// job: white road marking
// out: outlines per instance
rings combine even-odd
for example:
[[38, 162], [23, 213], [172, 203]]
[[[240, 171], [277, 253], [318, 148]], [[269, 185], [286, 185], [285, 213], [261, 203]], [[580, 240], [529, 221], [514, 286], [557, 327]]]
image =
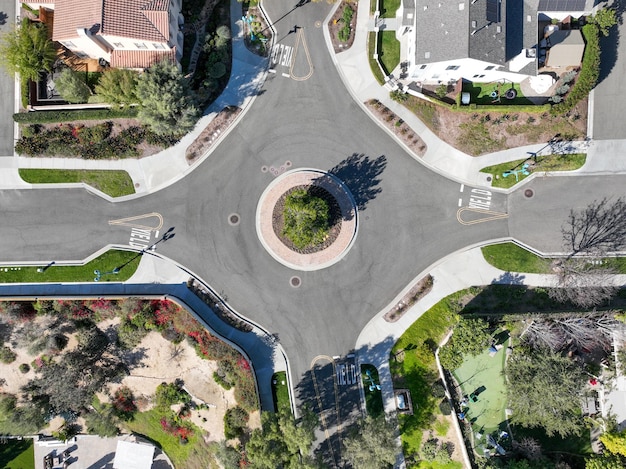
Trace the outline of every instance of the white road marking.
[[490, 191], [481, 189], [473, 189], [472, 188], [468, 207], [476, 209], [489, 210], [491, 204], [492, 194]]
[[143, 249], [147, 248], [150, 244], [151, 239], [153, 231], [136, 228], [132, 228], [129, 243], [129, 245], [136, 248]]
[[278, 44], [273, 47], [271, 55], [271, 63], [275, 65], [279, 65], [289, 67], [291, 63], [293, 52], [293, 47], [282, 44]]
[[283, 78], [284, 77], [288, 77], [286, 78], [290, 77], [290, 75], [286, 73], [282, 73]]
[[272, 68], [268, 69], [268, 72], [271, 73], [276, 73], [276, 70], [274, 69], [270, 69]]
[[460, 189], [461, 194], [464, 190], [464, 184], [461, 184]]
[[336, 369], [337, 381], [338, 385], [351, 385], [357, 383], [357, 372], [355, 364], [339, 364]]
[[462, 198], [459, 198], [458, 205], [458, 207], [461, 207], [462, 205]]

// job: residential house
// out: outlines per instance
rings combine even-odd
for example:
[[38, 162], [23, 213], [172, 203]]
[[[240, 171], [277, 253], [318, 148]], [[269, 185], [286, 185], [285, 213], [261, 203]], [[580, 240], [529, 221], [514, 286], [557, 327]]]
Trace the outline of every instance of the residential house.
[[[421, 84], [451, 84], [462, 78], [474, 81], [487, 82], [502, 80], [520, 82], [528, 77], [537, 75], [539, 68], [545, 65], [546, 50], [551, 44], [543, 39], [559, 27], [555, 26], [548, 27], [553, 21], [565, 24], [569, 28], [577, 28], [579, 18], [591, 14], [595, 0], [403, 0], [400, 12], [402, 28], [397, 29], [398, 39], [405, 44], [403, 60], [407, 63], [408, 78]], [[555, 62], [561, 66], [570, 65], [574, 67], [580, 64], [582, 36], [577, 30], [564, 35], [559, 33], [555, 38], [567, 44], [558, 55], [560, 59]]]
[[145, 69], [158, 60], [169, 59], [179, 62], [182, 57], [183, 37], [180, 27], [183, 23], [181, 11], [181, 0], [34, 0], [27, 5], [36, 8], [45, 9], [49, 27], [51, 22], [52, 38], [80, 58], [92, 58], [116, 68]]

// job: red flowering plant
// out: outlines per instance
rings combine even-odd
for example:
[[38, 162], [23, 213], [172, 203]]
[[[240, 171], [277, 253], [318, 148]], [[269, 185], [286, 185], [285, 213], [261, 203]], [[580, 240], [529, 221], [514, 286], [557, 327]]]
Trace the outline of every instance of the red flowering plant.
[[137, 411], [137, 407], [131, 389], [125, 386], [122, 386], [115, 391], [113, 398], [113, 406], [117, 415], [124, 420], [132, 420], [132, 419]]

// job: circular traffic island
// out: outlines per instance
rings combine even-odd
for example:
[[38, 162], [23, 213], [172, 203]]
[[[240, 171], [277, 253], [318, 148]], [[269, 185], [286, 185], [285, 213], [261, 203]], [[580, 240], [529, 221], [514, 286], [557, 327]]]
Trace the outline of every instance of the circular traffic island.
[[321, 170], [307, 169], [298, 169], [283, 174], [273, 181], [262, 194], [257, 208], [256, 225], [260, 241], [271, 256], [285, 266], [298, 270], [317, 270], [331, 266], [342, 258], [353, 244], [357, 233], [357, 224], [358, 213], [353, 197], [346, 186], [334, 176]]

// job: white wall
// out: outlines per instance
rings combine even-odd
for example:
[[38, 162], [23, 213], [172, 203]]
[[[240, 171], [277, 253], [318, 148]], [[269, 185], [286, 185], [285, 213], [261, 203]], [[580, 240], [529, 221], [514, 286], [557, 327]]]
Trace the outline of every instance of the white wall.
[[[412, 65], [409, 70], [409, 76], [410, 78], [423, 84], [432, 84], [451, 83], [456, 81], [460, 78], [464, 78], [472, 81], [489, 82], [504, 78], [511, 81], [519, 82], [528, 76], [509, 72], [508, 72], [505, 67], [482, 61], [469, 58], [450, 61], [445, 61], [428, 64], [422, 64]], [[453, 70], [446, 70], [451, 66], [457, 66], [460, 68]], [[490, 70], [486, 70], [487, 67], [495, 67]]]

